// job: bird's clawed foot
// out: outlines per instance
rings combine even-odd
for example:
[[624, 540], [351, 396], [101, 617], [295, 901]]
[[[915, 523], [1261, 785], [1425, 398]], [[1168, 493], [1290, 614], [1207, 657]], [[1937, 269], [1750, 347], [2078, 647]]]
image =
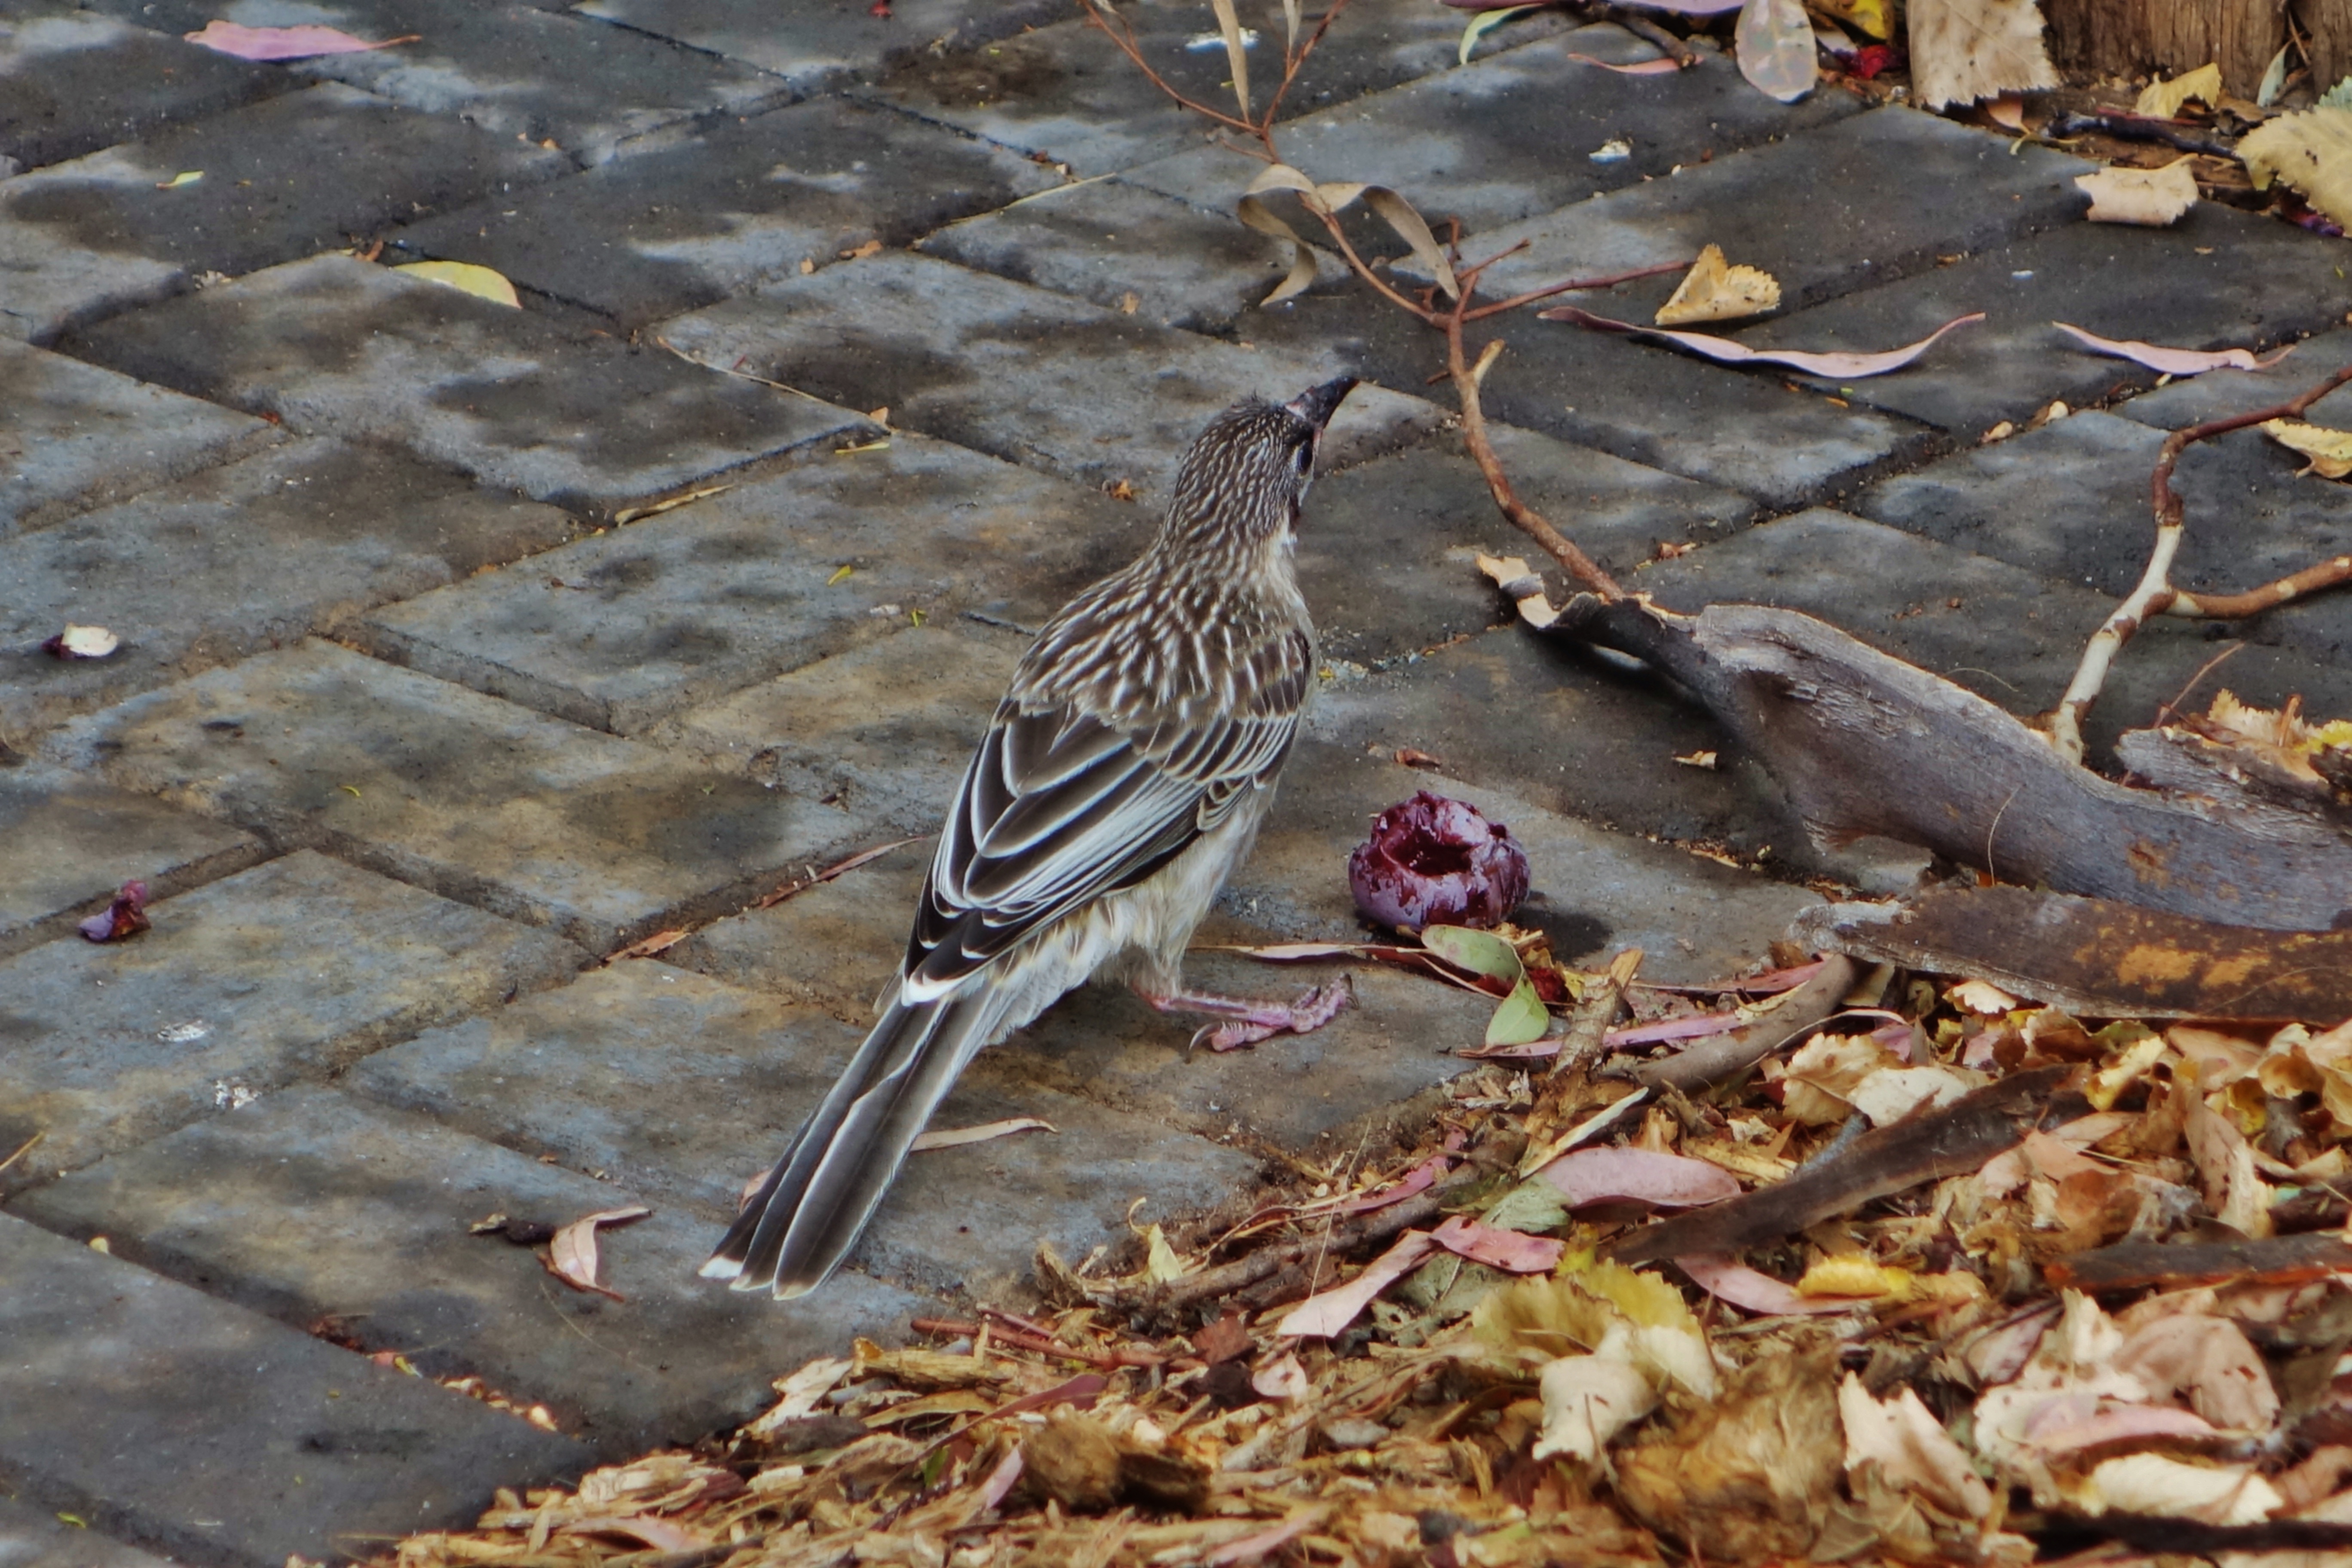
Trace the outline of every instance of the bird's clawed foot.
[[1205, 1026], [1193, 1036], [1189, 1045], [1223, 1052], [1255, 1044], [1280, 1033], [1306, 1034], [1320, 1028], [1352, 1003], [1352, 982], [1345, 976], [1338, 984], [1312, 988], [1289, 1005], [1226, 997], [1206, 993], [1179, 992], [1162, 995], [1138, 991], [1145, 1001], [1160, 1012], [1204, 1014], [1225, 1021]]

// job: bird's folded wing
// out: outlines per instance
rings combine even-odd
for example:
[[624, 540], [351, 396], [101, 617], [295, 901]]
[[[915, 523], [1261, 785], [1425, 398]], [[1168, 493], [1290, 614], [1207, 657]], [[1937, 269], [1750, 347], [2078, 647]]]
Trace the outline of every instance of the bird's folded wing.
[[1026, 710], [1008, 699], [969, 768], [941, 835], [908, 956], [908, 974], [919, 989], [936, 991], [1090, 900], [1141, 882], [1224, 817], [1245, 795], [1272, 783], [1296, 733], [1295, 708], [1133, 733], [1060, 708]]

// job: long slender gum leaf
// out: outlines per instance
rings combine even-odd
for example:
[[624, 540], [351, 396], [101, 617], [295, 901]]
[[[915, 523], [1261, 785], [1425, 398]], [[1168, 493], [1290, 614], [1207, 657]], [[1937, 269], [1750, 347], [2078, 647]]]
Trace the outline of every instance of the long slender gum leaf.
[[1251, 109], [1246, 55], [1234, 0], [1212, 0], [1212, 5], [1224, 42], [1241, 116], [1245, 120], [1251, 118]]
[[1277, 303], [1299, 293], [1311, 285], [1318, 273], [1314, 251], [1283, 220], [1270, 212], [1257, 196], [1245, 195], [1238, 204], [1236, 216], [1248, 228], [1283, 241], [1290, 247], [1290, 265], [1285, 279], [1260, 303], [1261, 308]]
[[1386, 187], [1374, 185], [1364, 187], [1363, 198], [1411, 247], [1414, 258], [1427, 268], [1443, 291], [1450, 297], [1459, 296], [1459, 288], [1452, 268], [1424, 220], [1405, 198]]
[[1469, 64], [1472, 52], [1478, 39], [1486, 32], [1509, 20], [1538, 8], [1530, 5], [1479, 12], [1474, 15], [1466, 25], [1461, 37], [1457, 55], [1457, 63], [1465, 66]]
[[1286, 29], [1286, 63], [1295, 56], [1302, 18], [1302, 0], [1282, 0]]

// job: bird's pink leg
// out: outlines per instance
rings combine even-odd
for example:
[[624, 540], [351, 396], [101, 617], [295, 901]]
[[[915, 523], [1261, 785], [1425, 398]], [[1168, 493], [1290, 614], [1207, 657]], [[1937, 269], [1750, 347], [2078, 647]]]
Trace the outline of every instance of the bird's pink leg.
[[1352, 985], [1344, 977], [1339, 984], [1309, 990], [1290, 1004], [1229, 997], [1209, 993], [1181, 990], [1160, 994], [1137, 984], [1135, 993], [1159, 1012], [1205, 1015], [1228, 1021], [1202, 1027], [1190, 1043], [1221, 1052], [1254, 1044], [1283, 1032], [1305, 1034], [1322, 1027], [1352, 1002]]

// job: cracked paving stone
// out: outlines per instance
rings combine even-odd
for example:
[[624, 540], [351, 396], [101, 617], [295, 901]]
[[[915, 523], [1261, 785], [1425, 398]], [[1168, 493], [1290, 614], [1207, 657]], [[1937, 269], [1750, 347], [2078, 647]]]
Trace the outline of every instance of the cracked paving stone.
[[[1001, 618], [1034, 626], [1078, 589], [1139, 552], [1154, 519], [1081, 488], [942, 443], [899, 433], [883, 449], [818, 458], [781, 473], [373, 615], [352, 634], [379, 655], [589, 726], [633, 735], [676, 710], [841, 652], [908, 625], [984, 605]], [[919, 681], [887, 694], [898, 703], [923, 689]]]
[[[734, 1212], [745, 1179], [778, 1155], [860, 1042], [864, 1026], [654, 962], [632, 962], [585, 975], [574, 985], [383, 1052], [348, 1079], [352, 1089], [516, 1147], [550, 1150], [567, 1164], [605, 1172], [623, 1185], [694, 1211], [697, 1267]], [[1043, 1086], [984, 1053], [931, 1121], [940, 1131], [1029, 1114], [1056, 1128], [912, 1155], [851, 1262], [908, 1289], [996, 1298], [1024, 1286], [1040, 1240], [1074, 1258], [1125, 1237], [1129, 1204], [1149, 1196], [1155, 1215], [1211, 1206], [1249, 1180], [1256, 1163], [1236, 1152]], [[703, 1284], [712, 1296], [772, 1313], [773, 1303]], [[825, 1310], [832, 1287], [807, 1305]]]
[[[910, 111], [1069, 167], [1078, 176], [1100, 175], [1162, 158], [1202, 142], [1208, 122], [1168, 100], [1100, 29], [1057, 10], [1049, 26], [944, 51], [910, 51], [894, 59], [872, 91]], [[1356, 0], [1318, 47], [1282, 106], [1291, 117], [1454, 68], [1462, 18], [1413, 0]], [[1194, 4], [1146, 4], [1119, 10], [1135, 29], [1144, 56], [1179, 91], [1228, 111], [1234, 107], [1229, 67], [1213, 16]], [[1249, 50], [1254, 108], [1261, 108], [1280, 79], [1281, 16], [1270, 5], [1244, 21], [1260, 36]], [[1486, 34], [1481, 53], [1492, 54], [1566, 28], [1558, 16], [1539, 11]]]
[[[421, 114], [340, 84], [327, 82], [16, 177], [0, 185], [0, 274], [11, 279], [5, 317], [15, 335], [40, 342], [80, 321], [162, 298], [205, 273], [238, 274], [351, 244], [352, 237], [473, 201], [487, 192], [551, 177], [569, 167], [561, 155], [490, 134], [454, 118]], [[175, 185], [187, 172], [203, 177]]]
[[[477, 489], [459, 477], [380, 447], [312, 439], [291, 443], [25, 535], [0, 556], [0, 730], [45, 726], [194, 671], [341, 626], [373, 605], [422, 593], [496, 563], [559, 543], [576, 532], [571, 519], [554, 509]], [[108, 626], [123, 643], [104, 660], [55, 659], [38, 647], [67, 623]]]
[[[491, 1503], [493, 1489], [572, 1482], [591, 1463], [585, 1447], [464, 1396], [393, 1370], [5, 1215], [0, 1221], [0, 1465], [25, 1497], [175, 1560], [236, 1568], [279, 1568], [291, 1554], [324, 1562], [417, 1530], [466, 1528]], [[62, 1561], [118, 1568], [122, 1553]]]
[[[771, 1380], [859, 1336], [888, 1339], [934, 1303], [849, 1272], [836, 1276], [819, 1298], [793, 1310], [696, 1277], [720, 1227], [709, 1213], [683, 1213], [615, 1168], [611, 1182], [563, 1168], [583, 1139], [526, 1140], [560, 1164], [332, 1089], [302, 1085], [102, 1161], [12, 1201], [11, 1212], [74, 1238], [104, 1234], [114, 1255], [302, 1330], [325, 1321], [361, 1351], [398, 1350], [427, 1378], [477, 1376], [519, 1405], [544, 1404], [559, 1430], [610, 1461], [692, 1442], [747, 1419], [772, 1401]], [[492, 1213], [556, 1225], [651, 1199], [650, 1217], [598, 1231], [599, 1281], [625, 1298], [616, 1301], [553, 1280], [534, 1250], [468, 1230]], [[557, 1084], [586, 1064], [568, 1055], [558, 1078], [536, 1041], [525, 1051], [540, 1081], [499, 1091], [499, 1101], [532, 1103], [546, 1122]], [[661, 1060], [706, 1065], [700, 1031], [664, 1038]], [[676, 1125], [702, 1120], [682, 1086], [664, 1069], [635, 1086], [676, 1085]], [[510, 1026], [526, 1002], [498, 1015]]]
[[[2149, 426], [2095, 412], [2080, 414], [1995, 444], [1970, 449], [1871, 488], [1853, 509], [1880, 521], [2115, 597], [2125, 595], [2138, 580], [2154, 539], [2147, 485], [2164, 436]], [[2252, 429], [2200, 443], [2183, 453], [2174, 474], [2188, 523], [2171, 579], [2185, 591], [2243, 591], [2352, 549], [2352, 490], [2295, 475], [2304, 459]], [[2211, 623], [2213, 637], [2248, 637], [2332, 663], [2352, 663], [2352, 599], [2323, 594], [2242, 623]]]
[[318, 1077], [418, 1029], [559, 981], [577, 969], [585, 955], [555, 938], [304, 851], [150, 906], [152, 929], [126, 942], [97, 945], [73, 935], [0, 963], [0, 1140], [12, 1151], [37, 1131], [45, 1136], [5, 1176], [17, 1187], [174, 1129], [304, 1077]]
[[[1972, 440], [2003, 419], [2021, 425], [2054, 399], [2076, 407], [2150, 387], [2158, 374], [2127, 360], [2093, 353], [2052, 324], [2061, 320], [2102, 336], [2188, 348], [2261, 347], [2328, 325], [2339, 315], [2338, 248], [2328, 241], [2279, 222], [2205, 202], [2171, 229], [2077, 222], [1737, 332], [1750, 347], [1874, 352], [1914, 342], [1959, 315], [1983, 310], [1988, 320], [1958, 330], [1906, 369], [1840, 386], [1833, 378], [1802, 378], [1866, 406], [1908, 416]], [[2315, 383], [2328, 367], [2290, 371]]]
[[287, 77], [271, 67], [187, 47], [179, 37], [114, 18], [58, 6], [54, 13], [0, 16], [0, 176], [78, 157], [287, 89]]
[[119, 789], [36, 763], [0, 767], [0, 840], [10, 847], [0, 861], [0, 955], [15, 953], [39, 942], [68, 936], [75, 921], [106, 908], [117, 888], [136, 878], [148, 883], [150, 900], [163, 900], [247, 868], [266, 853], [258, 841], [245, 833]]
[[756, 282], [810, 265], [822, 268], [869, 243], [900, 247], [942, 224], [1055, 186], [1055, 175], [1019, 155], [886, 110], [826, 100], [729, 123], [682, 145], [633, 153], [581, 176], [483, 204], [398, 231], [389, 243], [403, 258], [446, 258], [489, 266], [523, 287], [600, 311], [626, 328], [716, 302]]
[[9, 423], [0, 429], [0, 538], [61, 516], [119, 500], [279, 439], [265, 420], [190, 398], [0, 336], [0, 408], [8, 409]]
[[[1308, 343], [1286, 355], [1171, 331], [1135, 317], [916, 255], [890, 254], [774, 284], [667, 324], [667, 341], [707, 363], [736, 366], [850, 406], [888, 406], [891, 422], [1093, 485], [1128, 481], [1147, 509], [1164, 508], [1178, 462], [1208, 420], [1244, 394], [1287, 400], [1318, 381], [1353, 369], [1345, 355]], [[1416, 439], [1443, 417], [1433, 405], [1368, 384], [1350, 395], [1332, 422], [1325, 464], [1339, 468]], [[1008, 384], [1023, 387], [1022, 399], [1005, 397]]]
[[736, 906], [746, 890], [855, 842], [862, 825], [839, 808], [782, 797], [748, 780], [599, 733], [315, 640], [199, 676], [70, 723], [49, 738], [53, 761], [268, 835], [278, 843], [309, 845], [508, 917], [549, 926], [600, 953], [675, 921]]
[[76, 342], [77, 354], [197, 395], [280, 418], [290, 430], [395, 443], [491, 483], [563, 506], [609, 510], [866, 424], [855, 414], [688, 365], [652, 346], [630, 347], [610, 338], [575, 342], [532, 314], [341, 256], [325, 256], [262, 272], [91, 328]]
[[[2115, 605], [2112, 596], [1896, 528], [1826, 510], [1772, 521], [1644, 573], [1630, 585], [1649, 591], [1667, 608], [1694, 614], [1710, 603], [1760, 603], [1814, 615], [1871, 645], [1965, 687], [2023, 719], [2049, 710], [2062, 697], [2087, 638]], [[2120, 729], [2144, 725], [2219, 649], [2197, 623], [2159, 618], [2142, 630], [2116, 662], [2085, 732], [2095, 758], [2107, 752]], [[2299, 690], [2329, 711], [2352, 711], [2352, 666], [2321, 662], [2290, 648], [2250, 647], [2229, 662], [2218, 681], [2267, 707]]]
[[833, 801], [892, 830], [929, 833], [936, 828], [942, 803], [951, 798], [1024, 649], [1025, 641], [1007, 632], [992, 637], [927, 627], [904, 629], [680, 715], [650, 739], [728, 759], [769, 787], [794, 798]]
[[804, 96], [829, 91], [880, 71], [886, 60], [914, 53], [936, 42], [944, 48], [1002, 37], [1060, 19], [1067, 15], [1065, 0], [895, 0], [887, 16], [876, 16], [869, 0], [803, 0], [793, 7], [791, 27], [780, 27], [774, 0], [584, 0], [572, 8], [579, 15], [669, 39], [771, 72]]
[[[1441, 71], [1371, 98], [1307, 114], [1282, 127], [1280, 145], [1285, 159], [1317, 181], [1373, 182], [1398, 190], [1435, 226], [1450, 216], [1481, 237], [1502, 225], [1552, 214], [1601, 193], [1694, 174], [1701, 162], [1813, 129], [1862, 111], [1856, 99], [1831, 89], [1785, 106], [1754, 90], [1719, 52], [1700, 42], [1700, 67], [1666, 77], [1632, 78], [1579, 60], [1576, 56], [1621, 64], [1658, 58], [1654, 47], [1614, 26], [1600, 24], [1493, 54], [1465, 68]], [[1122, 177], [1211, 211], [1228, 213], [1260, 165], [1221, 148], [1198, 147], [1130, 170]], [[1355, 236], [1392, 255], [1400, 243], [1385, 225], [1369, 219]], [[1597, 162], [1590, 154], [1616, 140], [1630, 144], [1625, 158]], [[1279, 205], [1295, 225], [1308, 220], [1285, 197]]]
[[[2033, 146], [2012, 156], [2007, 141], [1931, 114], [1882, 107], [1789, 139], [1732, 153], [1667, 178], [1612, 193], [1485, 235], [1482, 254], [1526, 240], [1528, 248], [1496, 264], [1482, 282], [1501, 296], [1572, 278], [1605, 276], [1653, 265], [1690, 261], [1706, 243], [1719, 244], [1732, 262], [1761, 268], [1780, 280], [1784, 309], [1794, 311], [1885, 279], [1901, 278], [1955, 250], [1978, 250], [2050, 227], [2080, 223], [2081, 194], [2071, 181], [2095, 165]], [[1633, 297], [1663, 303], [1676, 281], [1670, 276], [1652, 279]], [[1654, 303], [1635, 316], [1591, 306], [1595, 312], [1646, 321]]]

